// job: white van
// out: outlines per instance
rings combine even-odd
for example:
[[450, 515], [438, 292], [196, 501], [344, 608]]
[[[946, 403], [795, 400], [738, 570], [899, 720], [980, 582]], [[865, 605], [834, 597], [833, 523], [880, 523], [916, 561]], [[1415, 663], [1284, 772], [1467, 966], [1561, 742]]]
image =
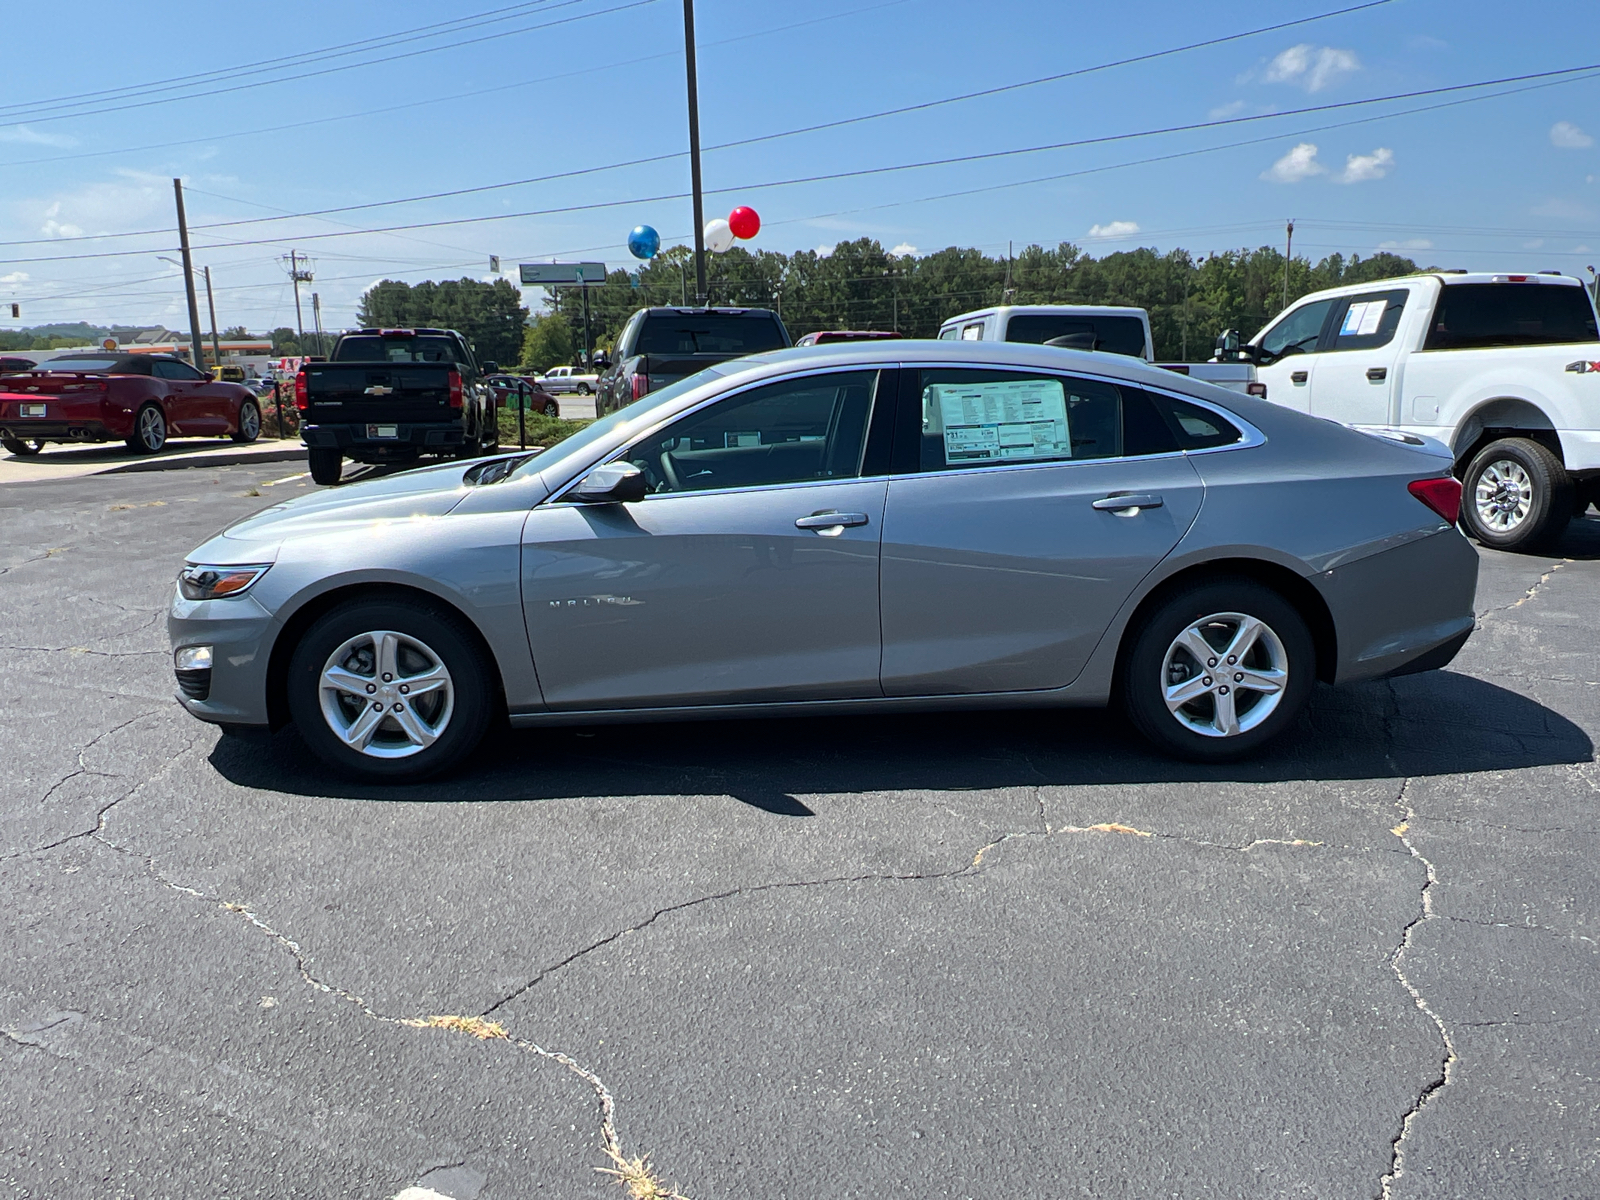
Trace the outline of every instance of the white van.
[[942, 340], [1005, 341], [1038, 344], [1057, 344], [1071, 349], [1096, 350], [1136, 357], [1148, 362], [1153, 359], [1153, 348], [1147, 311], [1137, 307], [1077, 305], [1005, 305], [963, 313], [942, 323], [938, 337]]

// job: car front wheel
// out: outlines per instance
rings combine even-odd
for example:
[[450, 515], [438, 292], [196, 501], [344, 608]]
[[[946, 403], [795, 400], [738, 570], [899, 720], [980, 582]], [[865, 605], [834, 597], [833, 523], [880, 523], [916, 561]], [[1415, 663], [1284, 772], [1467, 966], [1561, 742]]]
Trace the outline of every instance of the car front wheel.
[[1141, 621], [1122, 660], [1118, 684], [1123, 707], [1133, 724], [1155, 745], [1169, 754], [1198, 761], [1223, 761], [1250, 753], [1292, 725], [1311, 695], [1315, 677], [1315, 648], [1307, 625], [1294, 606], [1274, 590], [1248, 579], [1219, 579], [1187, 588], [1170, 597]]
[[1461, 521], [1473, 538], [1488, 547], [1504, 550], [1535, 549], [1559, 539], [1574, 513], [1574, 485], [1561, 460], [1547, 447], [1533, 439], [1512, 437], [1493, 441], [1472, 458], [1463, 480]]
[[289, 709], [302, 738], [321, 758], [346, 774], [375, 780], [408, 781], [440, 773], [457, 764], [479, 744], [492, 714], [491, 671], [474, 639], [453, 615], [420, 602], [354, 600], [327, 613], [308, 630], [293, 652], [288, 677]]

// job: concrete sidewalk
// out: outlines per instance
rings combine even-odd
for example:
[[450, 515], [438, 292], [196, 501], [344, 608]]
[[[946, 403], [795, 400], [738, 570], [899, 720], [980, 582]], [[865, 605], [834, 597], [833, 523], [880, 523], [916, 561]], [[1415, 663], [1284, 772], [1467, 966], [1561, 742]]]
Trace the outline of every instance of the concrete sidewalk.
[[0, 455], [0, 484], [64, 479], [101, 474], [171, 470], [185, 468], [305, 460], [306, 450], [296, 434], [281, 440], [265, 435], [254, 443], [240, 444], [228, 439], [184, 439], [172, 442], [161, 453], [150, 455], [132, 453], [121, 443], [94, 445], [71, 444], [46, 447], [40, 454], [29, 456]]

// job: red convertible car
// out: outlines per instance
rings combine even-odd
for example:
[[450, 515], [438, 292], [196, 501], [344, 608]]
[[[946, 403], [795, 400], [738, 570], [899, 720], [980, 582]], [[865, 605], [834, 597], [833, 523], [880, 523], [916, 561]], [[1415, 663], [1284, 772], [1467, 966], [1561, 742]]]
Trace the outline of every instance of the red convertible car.
[[0, 444], [13, 455], [35, 454], [46, 442], [104, 442], [123, 439], [135, 452], [152, 453], [161, 450], [170, 436], [220, 437], [226, 435], [239, 442], [254, 442], [262, 427], [259, 402], [250, 390], [239, 384], [216, 381], [176, 357], [88, 352], [49, 360], [31, 370], [0, 376]]

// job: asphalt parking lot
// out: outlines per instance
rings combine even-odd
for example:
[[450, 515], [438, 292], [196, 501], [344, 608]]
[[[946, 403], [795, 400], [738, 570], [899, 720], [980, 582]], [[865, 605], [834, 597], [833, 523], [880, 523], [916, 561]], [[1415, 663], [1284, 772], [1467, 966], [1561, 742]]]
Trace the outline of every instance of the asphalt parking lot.
[[645, 1154], [693, 1200], [760, 1197], [1571, 1196], [1593, 1194], [1600, 1165], [1600, 989], [1596, 989], [1600, 785], [1592, 745], [1600, 725], [1600, 517], [1577, 521], [1553, 556], [1483, 555], [1478, 632], [1450, 670], [1318, 694], [1296, 734], [1266, 758], [1218, 769], [1155, 758], [1115, 717], [1074, 711], [564, 729], [501, 736], [481, 767], [434, 785], [381, 790], [331, 779], [289, 731], [261, 741], [218, 736], [175, 704], [163, 616], [182, 555], [217, 527], [309, 486], [284, 462], [11, 484], [0, 489], [0, 738], [0, 1184], [19, 1197], [392, 1197], [413, 1185], [459, 1200], [620, 1195], [602, 1148]]

